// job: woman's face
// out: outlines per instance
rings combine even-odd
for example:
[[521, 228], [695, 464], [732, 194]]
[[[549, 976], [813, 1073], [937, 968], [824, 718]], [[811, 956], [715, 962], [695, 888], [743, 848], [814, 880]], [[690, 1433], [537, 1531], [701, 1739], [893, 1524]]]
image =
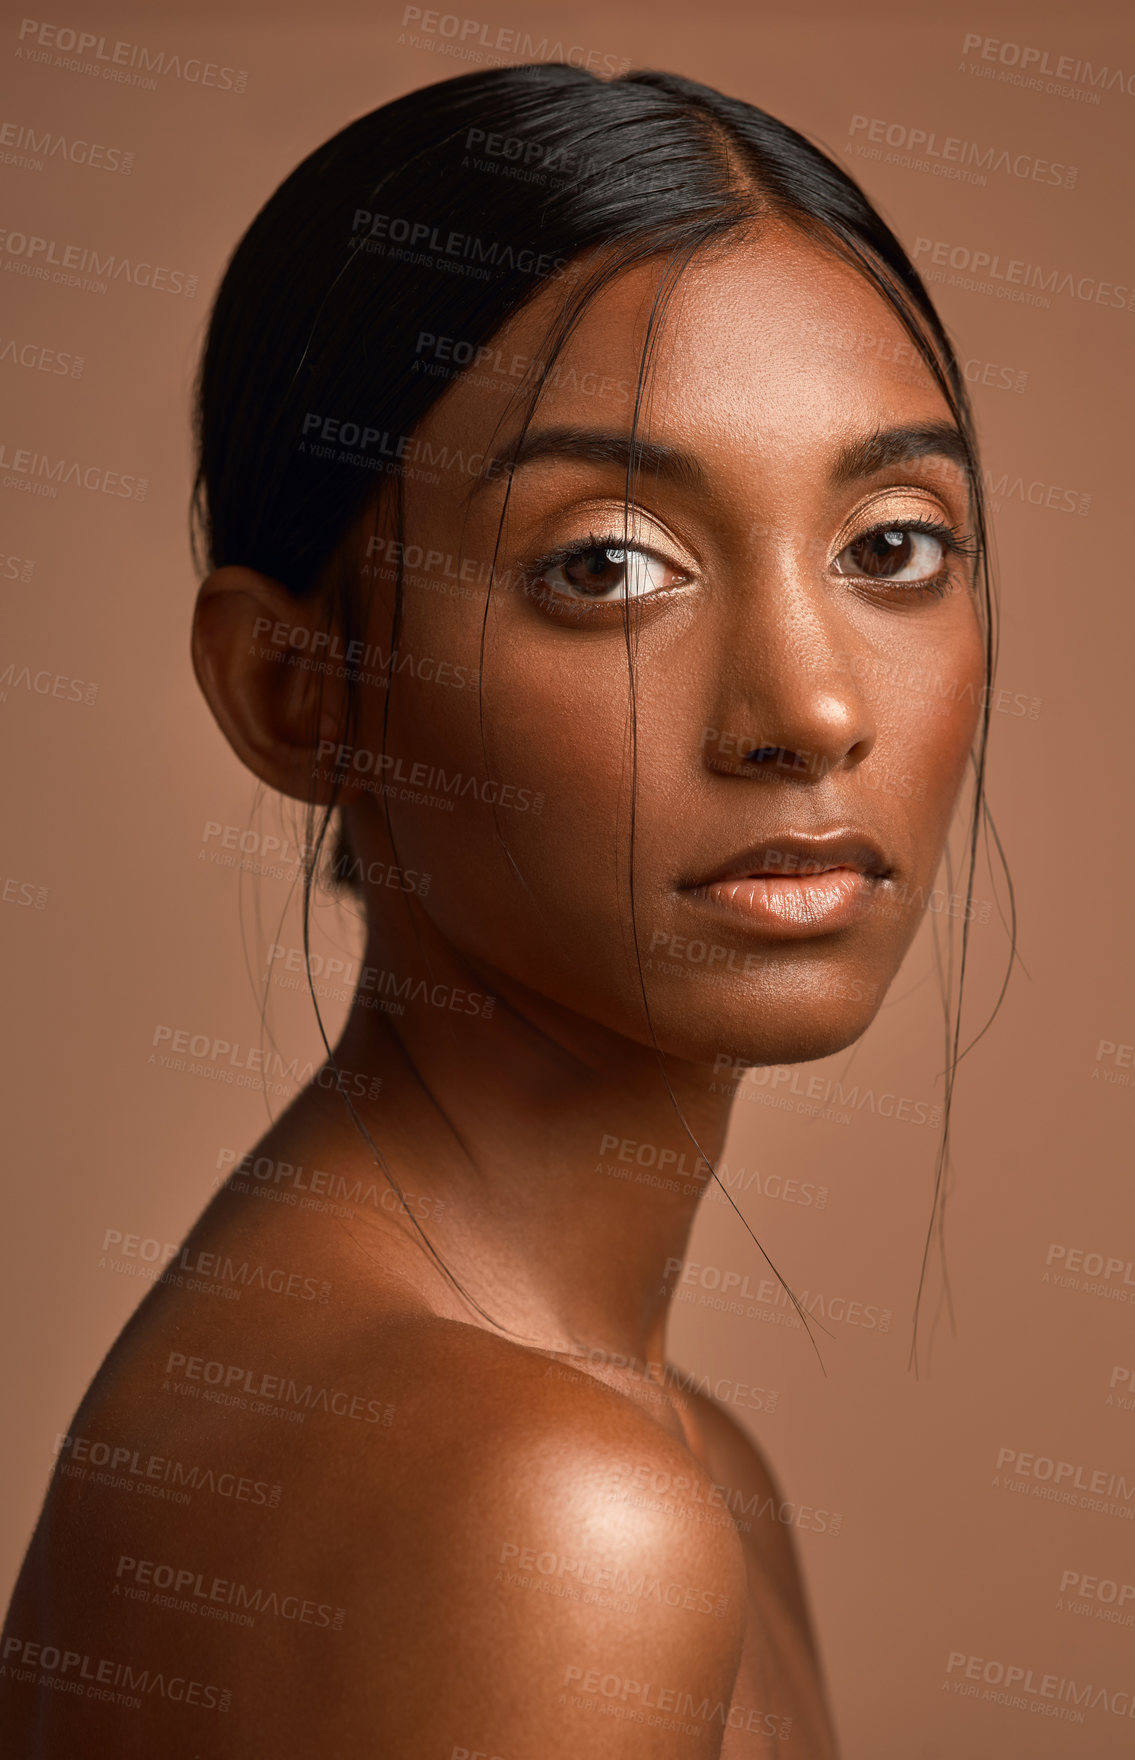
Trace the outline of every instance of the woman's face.
[[[352, 805], [352, 839], [363, 861], [387, 855], [382, 805], [389, 807], [397, 861], [432, 878], [417, 904], [485, 988], [525, 1005], [556, 1006], [685, 1059], [788, 1063], [826, 1055], [852, 1042], [872, 1019], [922, 916], [974, 735], [983, 683], [983, 642], [968, 555], [973, 518], [948, 408], [885, 301], [838, 260], [779, 223], [686, 272], [656, 344], [637, 431], [641, 449], [628, 513], [626, 455], [646, 328], [660, 273], [656, 261], [621, 275], [590, 307], [552, 373], [512, 472], [482, 464], [510, 458], [524, 419], [521, 374], [542, 352], [559, 287], [548, 289], [496, 337], [490, 356], [455, 377], [418, 432], [406, 493], [404, 618], [384, 749], [384, 693], [368, 692], [347, 773], [368, 783]], [[368, 639], [387, 652], [395, 551], [385, 538], [370, 538], [368, 566], [376, 590]], [[372, 929], [381, 944], [389, 894], [376, 893]], [[421, 342], [423, 362], [451, 353], [454, 340]]]

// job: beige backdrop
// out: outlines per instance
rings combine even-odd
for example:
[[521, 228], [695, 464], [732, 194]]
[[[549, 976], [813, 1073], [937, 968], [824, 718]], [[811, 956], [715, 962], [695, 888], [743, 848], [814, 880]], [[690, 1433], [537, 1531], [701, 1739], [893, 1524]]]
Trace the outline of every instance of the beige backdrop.
[[[929, 273], [973, 385], [994, 501], [1004, 626], [989, 791], [1017, 889], [1020, 960], [1004, 1006], [958, 1079], [948, 1240], [956, 1328], [940, 1323], [928, 1372], [909, 1374], [910, 1323], [934, 1160], [943, 1040], [928, 935], [921, 935], [877, 1023], [853, 1053], [745, 1085], [726, 1157], [733, 1193], [772, 1257], [826, 1319], [822, 1365], [773, 1297], [765, 1265], [725, 1202], [706, 1203], [675, 1311], [674, 1355], [703, 1374], [766, 1445], [791, 1499], [848, 1760], [1108, 1760], [1133, 1751], [1135, 1695], [1135, 1221], [1130, 1196], [1135, 1014], [1130, 978], [1132, 582], [1129, 526], [1135, 263], [1130, 224], [1135, 32], [1120, 0], [1060, 6], [728, 0], [477, 0], [447, 16], [379, 0], [78, 7], [0, 26], [2, 216], [0, 710], [7, 751], [0, 913], [8, 954], [5, 1140], [11, 1201], [3, 1246], [9, 1454], [0, 1519], [5, 1594], [35, 1519], [57, 1435], [145, 1284], [142, 1246], [131, 1277], [107, 1268], [104, 1241], [175, 1242], [206, 1200], [223, 1162], [262, 1130], [265, 1096], [150, 1061], [159, 1026], [255, 1045], [267, 943], [295, 943], [295, 915], [279, 929], [294, 861], [198, 698], [186, 647], [195, 581], [187, 551], [188, 391], [210, 299], [230, 249], [279, 178], [348, 119], [410, 89], [493, 59], [572, 58], [676, 69], [762, 105], [825, 144], [862, 182]], [[982, 870], [971, 947], [975, 1029], [997, 990], [1006, 954], [1001, 888]], [[274, 1031], [287, 1054], [318, 1055], [308, 1009], [277, 990]], [[325, 914], [318, 949], [354, 948], [354, 924]], [[104, 285], [82, 252], [131, 264]]]

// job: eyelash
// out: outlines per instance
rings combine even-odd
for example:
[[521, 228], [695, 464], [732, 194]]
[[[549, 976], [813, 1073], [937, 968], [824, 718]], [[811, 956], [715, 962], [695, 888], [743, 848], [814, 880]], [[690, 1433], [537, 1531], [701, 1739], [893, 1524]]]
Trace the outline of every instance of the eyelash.
[[928, 519], [885, 521], [865, 529], [844, 546], [841, 555], [853, 545], [885, 532], [925, 534], [939, 540], [945, 553], [942, 569], [935, 575], [913, 583], [887, 582], [884, 578], [864, 575], [842, 577], [867, 582], [872, 586], [889, 585], [898, 593], [914, 597], [943, 597], [950, 588], [949, 558], [964, 557], [972, 561], [978, 554], [977, 541], [944, 522]]
[[[528, 565], [523, 572], [526, 589], [530, 592], [538, 586], [543, 576], [551, 570], [585, 555], [604, 552], [617, 552], [627, 555], [635, 554], [651, 558], [678, 573], [658, 552], [646, 546], [634, 544], [612, 533], [602, 534], [591, 531], [587, 537], [567, 542]], [[543, 594], [535, 595], [546, 603], [550, 601], [558, 606], [569, 605], [575, 608], [585, 606], [590, 609], [628, 602], [624, 597], [603, 600], [582, 595], [577, 598], [548, 588]], [[632, 597], [657, 600], [667, 596], [676, 588], [668, 588]]]
[[[528, 565], [524, 570], [525, 584], [530, 592], [547, 572], [585, 555], [606, 551], [636, 552], [670, 566], [657, 552], [611, 533], [604, 535], [592, 531], [585, 537], [567, 542]], [[885, 532], [924, 534], [940, 541], [947, 557], [975, 558], [978, 552], [976, 541], [944, 522], [926, 518], [881, 522], [860, 532], [844, 546], [841, 555], [853, 545]], [[865, 575], [848, 575], [841, 578], [869, 583], [873, 587], [890, 585], [893, 590], [909, 597], [942, 597], [949, 590], [951, 573], [947, 562], [938, 574], [912, 583], [887, 582], [885, 578]], [[597, 606], [623, 603], [624, 600], [576, 599], [550, 588], [542, 597], [560, 604]], [[658, 600], [676, 589], [670, 588], [635, 596]]]

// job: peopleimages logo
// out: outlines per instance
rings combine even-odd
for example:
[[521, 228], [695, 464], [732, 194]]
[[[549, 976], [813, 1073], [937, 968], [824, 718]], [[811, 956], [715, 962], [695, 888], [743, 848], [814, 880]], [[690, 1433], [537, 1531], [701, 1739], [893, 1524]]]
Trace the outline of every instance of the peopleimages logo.
[[1061, 54], [1051, 66], [1049, 49], [1011, 42], [970, 32], [965, 35], [962, 47], [962, 56], [979, 50], [978, 61], [991, 64], [990, 77], [997, 65], [1003, 70], [1013, 70], [1011, 82], [1043, 88], [1043, 82], [1036, 76], [1043, 75], [1051, 80], [1095, 88], [1097, 95], [1100, 90], [1118, 90], [1135, 97], [1135, 72], [1106, 64], [1097, 64], [1079, 57]]
[[680, 1721], [687, 1733], [700, 1734], [700, 1725], [711, 1724], [760, 1734], [764, 1741], [790, 1739], [792, 1718], [723, 1700], [712, 1702], [708, 1695], [699, 1700], [683, 1688], [663, 1685], [650, 1679], [642, 1681], [602, 1672], [601, 1668], [572, 1665], [565, 1670], [562, 1687], [571, 1690], [571, 1702], [580, 1709], [605, 1711], [603, 1701], [616, 1701], [627, 1707], [633, 1721], [651, 1723]]
[[59, 1433], [54, 1442], [55, 1471], [80, 1477], [93, 1477], [96, 1482], [176, 1503], [191, 1503], [191, 1492], [201, 1490], [234, 1501], [275, 1509], [281, 1502], [282, 1486], [278, 1483], [255, 1480], [231, 1471], [138, 1451], [132, 1444], [110, 1443], [101, 1439]]
[[433, 262], [442, 267], [453, 267], [452, 259], [494, 269], [510, 270], [551, 279], [561, 278], [568, 259], [535, 253], [532, 249], [497, 240], [485, 240], [475, 235], [452, 230], [438, 229], [433, 223], [359, 209], [354, 212], [351, 231], [351, 245], [381, 250], [386, 242], [421, 253], [417, 260], [422, 263]]
[[0, 248], [5, 253], [4, 270], [103, 293], [112, 281], [122, 281], [154, 291], [195, 297], [198, 277], [194, 274], [108, 253], [104, 255], [92, 247], [59, 241], [9, 228], [0, 228]]
[[[118, 1559], [113, 1594], [124, 1594], [178, 1611], [221, 1617], [217, 1609], [234, 1609], [241, 1624], [252, 1625], [256, 1614], [266, 1613], [302, 1624], [341, 1630], [347, 1610], [293, 1594], [249, 1586], [185, 1566], [178, 1567], [160, 1561], [141, 1559], [123, 1553]], [[149, 1594], [150, 1585], [159, 1590], [171, 1590], [170, 1596]], [[127, 1591], [123, 1579], [131, 1584]]]
[[[107, 1264], [107, 1255], [117, 1251], [126, 1260], [140, 1261], [143, 1266], [154, 1266], [155, 1280], [184, 1286], [183, 1272], [190, 1278], [215, 1280], [215, 1285], [227, 1285], [234, 1299], [240, 1299], [241, 1289], [256, 1289], [297, 1299], [325, 1303], [329, 1301], [332, 1287], [329, 1281], [279, 1267], [191, 1248], [178, 1242], [162, 1242], [155, 1237], [145, 1237], [108, 1227], [103, 1234], [101, 1268]], [[120, 1266], [111, 1258], [110, 1267], [117, 1270]]]
[[[1071, 1721], [1083, 1721], [1083, 1711], [1102, 1709], [1114, 1715], [1129, 1718], [1135, 1716], [1135, 1695], [1127, 1690], [1117, 1690], [1051, 1674], [1044, 1674], [1036, 1681], [1038, 1671], [1023, 1665], [956, 1652], [950, 1653], [946, 1667], [947, 1679], [962, 1671], [958, 1679], [1004, 1688], [1005, 1692], [995, 1696], [1020, 1708], [1052, 1716], [1065, 1716]], [[1065, 1711], [1066, 1706], [1083, 1708], [1080, 1713]]]
[[1135, 1481], [1108, 1469], [1091, 1467], [1081, 1462], [1071, 1462], [1006, 1446], [999, 1449], [991, 1488], [1062, 1504], [1127, 1521], [1135, 1520]]
[[388, 791], [393, 784], [405, 784], [404, 798], [414, 798], [415, 794], [427, 791], [451, 809], [456, 798], [472, 797], [483, 803], [538, 813], [543, 809], [545, 794], [524, 787], [457, 772], [447, 773], [438, 766], [341, 744], [333, 740], [320, 740], [318, 748], [319, 763], [334, 756], [334, 762], [325, 768], [337, 781], [358, 783], [357, 779], [372, 773], [386, 779], [378, 791]]
[[394, 1425], [395, 1407], [379, 1399], [334, 1388], [300, 1383], [282, 1374], [261, 1372], [242, 1364], [229, 1364], [172, 1351], [167, 1358], [162, 1391], [187, 1390], [197, 1397], [197, 1383], [206, 1389], [200, 1398], [258, 1413], [260, 1405], [278, 1402], [302, 1423], [307, 1413], [314, 1411], [388, 1427]]
[[944, 267], [1006, 288], [1005, 297], [1026, 297], [1029, 290], [1038, 290], [1043, 294], [1056, 294], [1111, 308], [1135, 311], [1135, 288], [1016, 258], [1006, 258], [1002, 267], [1002, 257], [999, 253], [919, 236], [915, 241], [912, 257], [916, 264], [922, 259], [925, 266]]
[[465, 382], [482, 387], [493, 386], [508, 389], [508, 382], [518, 380], [528, 386], [539, 384], [582, 394], [608, 397], [618, 393], [618, 402], [630, 402], [631, 388], [628, 381], [585, 371], [581, 375], [573, 365], [515, 352], [508, 358], [500, 348], [486, 343], [478, 343], [421, 330], [415, 349], [414, 369], [450, 378], [465, 372]]
[[[759, 1309], [745, 1310], [742, 1304], [748, 1300], [768, 1307], [787, 1308], [791, 1299], [785, 1286], [768, 1278], [761, 1280], [756, 1290], [752, 1289], [748, 1273], [672, 1257], [666, 1261], [661, 1291], [673, 1293], [675, 1299], [750, 1318], [766, 1318]], [[889, 1331], [892, 1311], [841, 1296], [828, 1296], [818, 1291], [796, 1291], [791, 1324], [800, 1324], [793, 1316], [801, 1309], [813, 1316], [884, 1333]], [[681, 1286], [691, 1286], [715, 1293], [710, 1297], [687, 1294]]]
[[710, 1090], [736, 1094], [743, 1081], [755, 1087], [768, 1086], [772, 1094], [786, 1087], [788, 1093], [826, 1105], [830, 1103], [859, 1112], [865, 1111], [904, 1122], [936, 1128], [942, 1121], [942, 1105], [886, 1092], [876, 1095], [874, 1088], [845, 1087], [838, 1079], [816, 1075], [805, 1077], [803, 1072], [790, 1066], [751, 1065], [719, 1053], [714, 1060], [714, 1081]]
[[[33, 559], [0, 552], [0, 579], [18, 582], [25, 585], [30, 584], [33, 578], [36, 564]], [[4, 358], [4, 352], [0, 352], [0, 359]]]
[[8, 701], [8, 685], [15, 689], [23, 689], [38, 695], [93, 705], [98, 695], [99, 685], [42, 669], [32, 675], [29, 664], [21, 665], [17, 671], [17, 662], [10, 662], [0, 674], [0, 704]]
[[[158, 89], [155, 76], [172, 76], [188, 84], [241, 93], [247, 88], [247, 72], [195, 57], [185, 57], [118, 38], [108, 47], [107, 37], [25, 16], [19, 27], [16, 57], [151, 90]], [[90, 55], [95, 59], [87, 62], [80, 58]]]
[[1135, 1600], [1135, 1584], [1121, 1583], [1114, 1579], [1101, 1578], [1071, 1569], [1062, 1572], [1060, 1584], [1060, 1595], [1068, 1594], [1071, 1600], [1073, 1590], [1077, 1598], [1096, 1601], [1105, 1607], [1114, 1605], [1122, 1609], [1128, 1601]]
[[[254, 619], [253, 638], [270, 634], [269, 640], [278, 658], [293, 660], [297, 654], [314, 663], [316, 669], [331, 675], [333, 664], [337, 669], [333, 675], [384, 685], [393, 677], [407, 673], [428, 682], [435, 682], [455, 688], [477, 688], [480, 677], [476, 670], [433, 656], [416, 656], [396, 647], [384, 649], [381, 643], [367, 643], [360, 639], [349, 641], [344, 645], [337, 633], [310, 629], [303, 625], [289, 625], [265, 616]], [[440, 552], [428, 552], [430, 560], [437, 559], [436, 566], [447, 560]], [[382, 541], [372, 539], [367, 546], [369, 555]], [[374, 668], [374, 676], [368, 676], [364, 668]], [[261, 647], [261, 657], [267, 657], [266, 649]]]
[[225, 1712], [231, 1707], [231, 1690], [131, 1662], [93, 1656], [59, 1646], [21, 1638], [14, 1634], [3, 1638], [2, 1663], [7, 1677], [29, 1684], [52, 1687], [70, 1694], [79, 1694], [79, 1681], [88, 1683], [84, 1696], [138, 1710], [143, 1702], [139, 1695], [156, 1696], [172, 1703]]
[[[1087, 517], [1091, 511], [1092, 495], [1084, 491], [1038, 480], [1026, 481], [1021, 473], [1013, 476], [1006, 470], [996, 479], [989, 467], [982, 469], [982, 479], [993, 510], [998, 513], [1005, 502], [1012, 500], [1035, 507]], [[1007, 692], [1000, 692], [999, 697], [1007, 696]]]
[[[596, 1555], [567, 1555], [522, 1544], [515, 1541], [503, 1541], [497, 1566], [495, 1581], [522, 1588], [549, 1587], [566, 1599], [595, 1600], [605, 1591], [614, 1595], [724, 1617], [730, 1597], [724, 1593], [679, 1582], [666, 1583]], [[592, 1591], [591, 1595], [580, 1595], [579, 1590]]]
[[[270, 1076], [277, 1079], [283, 1092], [290, 1086], [304, 1086], [313, 1082], [324, 1089], [373, 1098], [381, 1091], [382, 1078], [360, 1072], [353, 1072], [326, 1064], [318, 1066], [310, 1059], [302, 1063], [296, 1056], [286, 1062], [279, 1050], [241, 1046], [224, 1038], [160, 1024], [154, 1027], [149, 1063], [181, 1073], [202, 1074], [216, 1080], [257, 1088]], [[195, 1062], [186, 1064], [187, 1056]], [[167, 1045], [168, 1051], [157, 1049]]]
[[986, 146], [952, 135], [939, 136], [938, 131], [906, 125], [900, 122], [854, 114], [849, 123], [849, 139], [862, 134], [867, 142], [896, 149], [911, 158], [911, 163], [948, 174], [951, 167], [968, 167], [982, 173], [998, 173], [1055, 187], [1074, 188], [1078, 177], [1078, 168], [1002, 147]]
[[454, 55], [458, 59], [486, 63], [490, 55], [497, 54], [516, 64], [560, 62], [602, 73], [619, 74], [629, 70], [630, 60], [580, 45], [566, 44], [561, 39], [534, 38], [526, 31], [411, 5], [404, 8], [401, 22], [403, 29], [397, 41]]
[[299, 947], [290, 948], [273, 943], [267, 954], [267, 967], [270, 972], [276, 962], [282, 961], [287, 972], [317, 978], [324, 973], [328, 979], [342, 978], [343, 986], [335, 994], [346, 1000], [354, 996], [366, 1005], [367, 995], [393, 995], [404, 1000], [425, 1003], [444, 1010], [489, 1019], [494, 1013], [496, 996], [439, 983], [430, 984], [413, 974], [399, 974], [338, 956], [322, 956]]
[[55, 376], [68, 376], [74, 379], [81, 378], [86, 357], [33, 342], [18, 343], [15, 338], [10, 337], [0, 342], [0, 362], [6, 362], [26, 369], [46, 372]]
[[[1046, 1270], [1041, 1281], [1052, 1280], [1076, 1287], [1093, 1290], [1099, 1287], [1112, 1287], [1121, 1301], [1127, 1301], [1126, 1291], [1119, 1286], [1135, 1287], [1135, 1261], [1121, 1256], [1059, 1243], [1050, 1243], [1045, 1259]], [[1112, 1285], [1115, 1278], [1120, 1283]]]
[[[727, 1526], [730, 1519], [741, 1532], [751, 1533], [753, 1520], [769, 1520], [809, 1532], [839, 1537], [844, 1514], [780, 1499], [760, 1488], [748, 1495], [741, 1489], [714, 1482], [707, 1487], [691, 1474], [675, 1474], [652, 1463], [629, 1460], [612, 1464], [606, 1476], [606, 1501], [663, 1511], [680, 1519], [708, 1521], [714, 1525]], [[717, 1510], [725, 1512], [719, 1522], [710, 1512]], [[661, 1497], [665, 1502], [650, 1502]]]
[[54, 500], [59, 486], [80, 487], [92, 492], [108, 494], [120, 499], [145, 500], [148, 484], [148, 478], [113, 471], [103, 466], [45, 454], [23, 447], [16, 447], [10, 453], [7, 441], [0, 443], [0, 469], [37, 486], [35, 492]]
[[33, 908], [41, 911], [46, 908], [49, 896], [47, 887], [38, 883], [0, 875], [0, 901], [24, 908]]
[[0, 123], [0, 149], [15, 149], [0, 152], [0, 161], [25, 169], [43, 170], [46, 160], [54, 158], [96, 169], [127, 174], [132, 172], [135, 154], [131, 151], [47, 131], [38, 132], [34, 125], [15, 122]]
[[1101, 1039], [1098, 1044], [1092, 1079], [1129, 1088], [1135, 1087], [1135, 1044]]

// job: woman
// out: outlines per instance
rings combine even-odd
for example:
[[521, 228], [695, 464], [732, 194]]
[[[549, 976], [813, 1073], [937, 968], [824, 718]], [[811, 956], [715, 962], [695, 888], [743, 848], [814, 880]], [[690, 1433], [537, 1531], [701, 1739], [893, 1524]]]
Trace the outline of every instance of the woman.
[[[199, 505], [209, 558], [192, 635], [196, 675], [225, 736], [255, 776], [309, 810], [310, 888], [332, 830], [334, 878], [362, 901], [367, 937], [347, 1026], [327, 1062], [218, 1195], [114, 1347], [72, 1424], [5, 1630], [4, 1714], [22, 1755], [575, 1756], [835, 1755], [835, 1742], [789, 1530], [731, 1513], [774, 1488], [766, 1462], [727, 1413], [676, 1386], [663, 1365], [667, 1305], [743, 1067], [822, 1058], [864, 1033], [912, 940], [969, 763], [980, 798], [991, 638], [979, 481], [961, 377], [940, 324], [901, 247], [847, 176], [793, 131], [752, 107], [671, 75], [613, 80], [544, 64], [471, 75], [417, 91], [361, 119], [311, 155], [276, 192], [240, 244], [219, 291], [201, 372]], [[683, 1176], [651, 1186], [623, 1178], [623, 1143], [648, 1144]], [[895, 346], [849, 350], [849, 331]], [[274, 944], [270, 966], [303, 964]]]

